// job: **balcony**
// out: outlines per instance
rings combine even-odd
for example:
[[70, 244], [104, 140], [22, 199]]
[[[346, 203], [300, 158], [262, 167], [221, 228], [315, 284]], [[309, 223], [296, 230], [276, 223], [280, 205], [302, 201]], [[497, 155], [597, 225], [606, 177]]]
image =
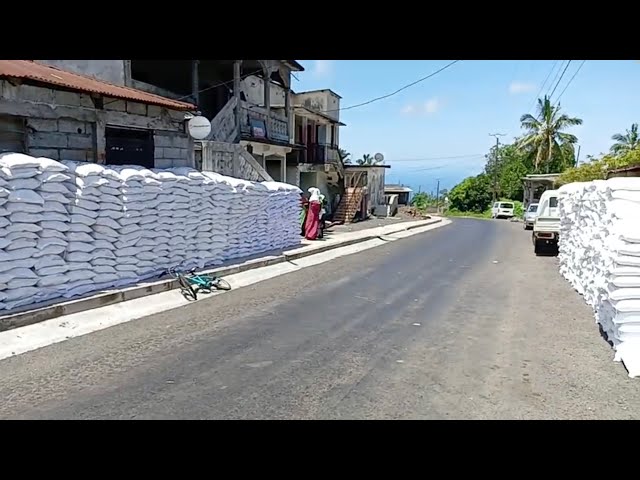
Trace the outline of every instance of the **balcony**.
[[266, 109], [241, 100], [239, 107], [240, 111], [240, 130], [241, 138], [246, 139], [255, 139], [268, 140], [280, 143], [289, 143], [289, 128], [288, 119], [284, 116], [277, 113], [272, 110], [268, 116]]
[[326, 144], [310, 144], [301, 152], [300, 163], [304, 163], [317, 165], [332, 164], [336, 164], [340, 163], [337, 147]]

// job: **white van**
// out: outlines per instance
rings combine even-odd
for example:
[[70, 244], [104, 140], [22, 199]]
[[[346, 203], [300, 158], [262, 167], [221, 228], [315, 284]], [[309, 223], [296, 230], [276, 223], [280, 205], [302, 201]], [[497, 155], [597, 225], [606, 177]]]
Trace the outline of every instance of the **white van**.
[[534, 246], [534, 252], [537, 256], [546, 248], [552, 248], [557, 252], [559, 238], [560, 222], [558, 207], [558, 190], [547, 190], [542, 195], [540, 199], [536, 218], [534, 222], [532, 238]]
[[514, 204], [510, 202], [494, 202], [492, 209], [492, 218], [496, 219], [499, 218], [510, 218], [514, 217]]

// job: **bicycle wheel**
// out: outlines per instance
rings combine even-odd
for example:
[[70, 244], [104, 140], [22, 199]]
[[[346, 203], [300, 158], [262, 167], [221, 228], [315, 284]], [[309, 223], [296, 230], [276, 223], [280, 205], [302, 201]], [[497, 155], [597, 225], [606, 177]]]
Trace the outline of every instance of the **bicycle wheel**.
[[215, 278], [212, 282], [212, 284], [216, 289], [221, 290], [227, 291], [231, 290], [231, 285], [225, 280], [221, 278]]
[[190, 296], [193, 300], [197, 300], [197, 295], [195, 290], [188, 280], [182, 275], [178, 275], [178, 281], [183, 295], [184, 295], [188, 300]]

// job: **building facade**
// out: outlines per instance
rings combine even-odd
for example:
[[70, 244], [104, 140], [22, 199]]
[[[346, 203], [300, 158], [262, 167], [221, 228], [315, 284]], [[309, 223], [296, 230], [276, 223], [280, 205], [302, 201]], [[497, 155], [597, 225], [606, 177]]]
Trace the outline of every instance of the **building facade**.
[[193, 165], [193, 142], [185, 131], [185, 113], [195, 112], [195, 105], [104, 82], [100, 80], [37, 62], [22, 60], [1, 60], [0, 65], [0, 151], [11, 151], [60, 160], [71, 160], [115, 164], [136, 164], [151, 168], [163, 168]]

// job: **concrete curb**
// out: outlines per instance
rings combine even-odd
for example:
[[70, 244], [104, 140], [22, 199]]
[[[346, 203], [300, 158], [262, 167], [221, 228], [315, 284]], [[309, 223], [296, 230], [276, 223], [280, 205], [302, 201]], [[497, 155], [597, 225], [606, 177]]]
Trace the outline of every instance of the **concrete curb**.
[[[0, 316], [0, 332], [9, 330], [80, 312], [139, 298], [163, 292], [178, 288], [178, 282], [174, 279], [162, 279], [156, 281], [138, 284], [124, 289], [102, 292], [88, 297], [71, 300], [60, 303], [44, 305], [26, 311]], [[398, 228], [380, 233], [373, 233], [304, 250], [305, 247], [300, 247], [300, 251], [269, 256], [248, 260], [239, 264], [225, 266], [205, 271], [216, 276], [227, 276], [263, 267], [291, 261], [335, 249], [363, 242], [380, 237], [427, 226], [441, 222], [443, 218], [434, 218], [407, 226], [398, 225]]]

